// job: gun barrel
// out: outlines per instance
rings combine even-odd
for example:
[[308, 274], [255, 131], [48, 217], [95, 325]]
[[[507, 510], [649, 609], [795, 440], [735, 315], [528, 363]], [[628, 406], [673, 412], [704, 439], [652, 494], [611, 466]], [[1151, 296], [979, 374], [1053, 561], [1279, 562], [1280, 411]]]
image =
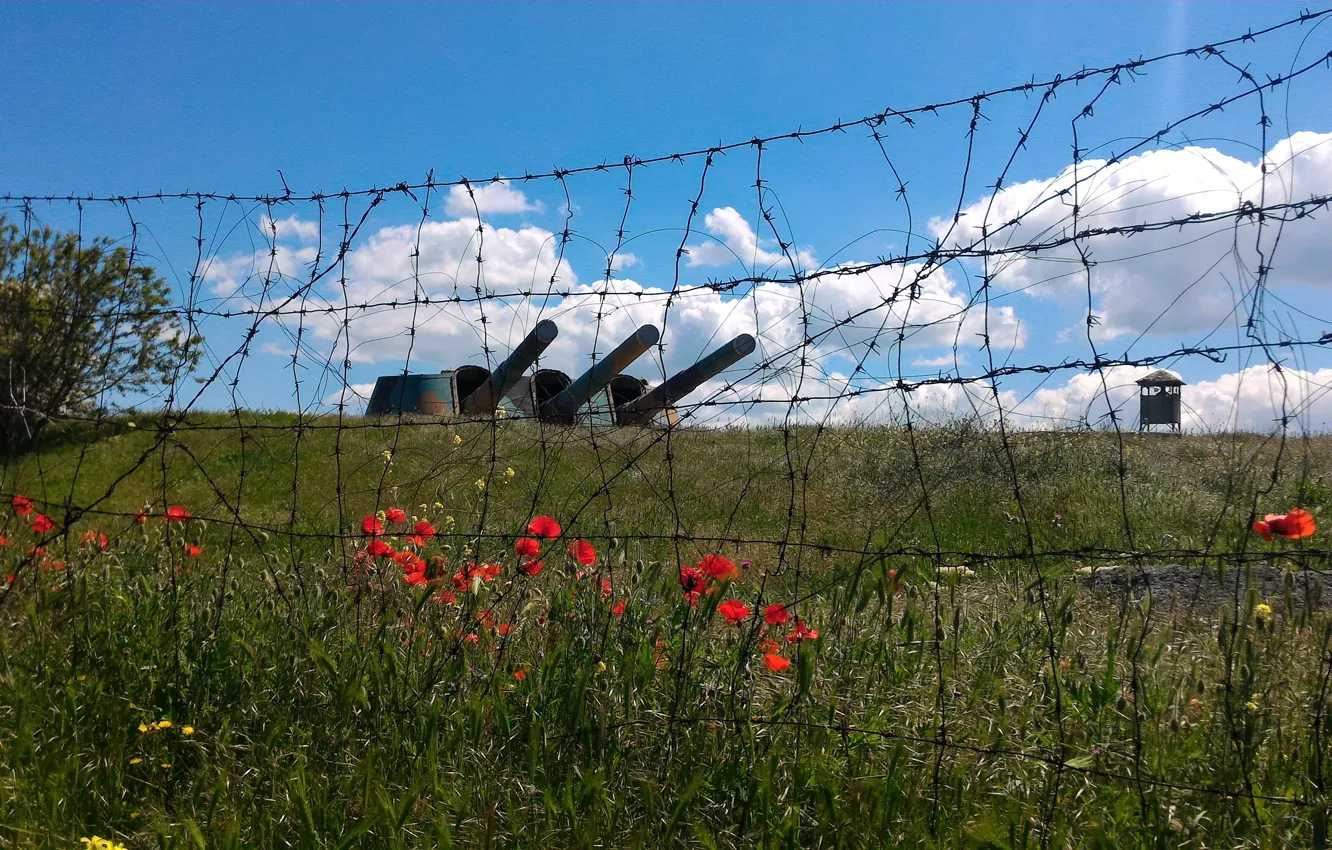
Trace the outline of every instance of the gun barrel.
[[696, 389], [703, 383], [754, 351], [757, 345], [754, 337], [748, 334], [741, 334], [710, 353], [689, 367], [675, 374], [653, 390], [619, 406], [615, 412], [619, 425], [645, 424], [659, 413]]
[[558, 328], [552, 320], [542, 320], [534, 327], [505, 360], [492, 371], [488, 380], [461, 402], [461, 413], [477, 415], [493, 412], [501, 400], [518, 382], [526, 371], [558, 335]]
[[660, 332], [655, 326], [648, 324], [640, 327], [607, 356], [599, 361], [544, 406], [541, 412], [544, 417], [560, 421], [571, 422], [577, 410], [585, 404], [598, 392], [604, 389], [615, 376], [619, 374], [659, 340]]

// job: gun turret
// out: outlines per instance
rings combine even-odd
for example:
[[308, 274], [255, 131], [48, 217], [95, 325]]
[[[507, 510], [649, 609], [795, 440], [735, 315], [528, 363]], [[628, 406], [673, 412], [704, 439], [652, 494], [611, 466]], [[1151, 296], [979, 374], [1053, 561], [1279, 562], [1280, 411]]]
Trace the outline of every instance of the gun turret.
[[552, 320], [541, 320], [515, 348], [510, 355], [490, 373], [489, 379], [463, 400], [460, 407], [460, 413], [471, 415], [489, 414], [495, 410], [500, 401], [518, 382], [527, 370], [558, 335], [558, 328]]
[[671, 406], [705, 382], [754, 351], [757, 345], [754, 337], [748, 334], [741, 334], [704, 357], [691, 366], [675, 374], [653, 390], [616, 408], [616, 420], [618, 425], [631, 425], [646, 424], [655, 416]]
[[542, 418], [568, 423], [572, 423], [576, 412], [597, 393], [605, 389], [614, 377], [619, 374], [659, 340], [659, 331], [654, 325], [643, 325], [608, 355], [599, 361], [566, 388], [543, 405], [540, 411]]

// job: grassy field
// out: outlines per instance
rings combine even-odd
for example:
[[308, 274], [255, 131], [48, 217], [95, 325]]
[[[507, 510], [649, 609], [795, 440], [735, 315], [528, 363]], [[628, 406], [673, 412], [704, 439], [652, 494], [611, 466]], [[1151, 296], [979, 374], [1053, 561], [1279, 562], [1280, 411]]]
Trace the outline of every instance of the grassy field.
[[[41, 449], [6, 462], [2, 492], [32, 499], [33, 514], [7, 512], [0, 610], [0, 845], [60, 849], [97, 835], [129, 847], [1326, 847], [1332, 616], [1259, 595], [1245, 577], [1257, 565], [1327, 571], [1325, 529], [1307, 540], [1264, 542], [1246, 530], [1250, 515], [1304, 506], [1323, 523], [1332, 491], [1332, 437], [1283, 442], [1245, 434], [1173, 438], [1097, 433], [997, 433], [972, 426], [656, 432], [544, 429], [532, 423], [442, 424], [212, 414], [169, 429], [150, 417], [50, 433]], [[1185, 607], [1170, 599], [1136, 603], [1083, 589], [1088, 570], [1155, 563], [1198, 564], [1225, 575], [1235, 589], [1228, 603]], [[425, 572], [365, 555], [364, 516], [396, 507], [408, 515], [383, 540], [420, 555]], [[746, 565], [689, 604], [679, 570], [713, 553]], [[557, 518], [563, 536], [544, 542], [539, 574], [524, 574], [513, 543], [536, 514]], [[792, 640], [794, 622], [771, 624], [756, 614], [731, 625], [718, 605], [734, 598], [756, 613], [775, 603], [819, 636]], [[595, 547], [596, 564], [578, 565], [564, 550], [576, 538]], [[415, 549], [403, 537], [421, 519], [439, 532]], [[32, 519], [49, 514], [57, 528], [39, 540]], [[496, 565], [492, 576], [459, 574], [471, 563]], [[188, 509], [188, 522], [164, 521], [167, 505]]]

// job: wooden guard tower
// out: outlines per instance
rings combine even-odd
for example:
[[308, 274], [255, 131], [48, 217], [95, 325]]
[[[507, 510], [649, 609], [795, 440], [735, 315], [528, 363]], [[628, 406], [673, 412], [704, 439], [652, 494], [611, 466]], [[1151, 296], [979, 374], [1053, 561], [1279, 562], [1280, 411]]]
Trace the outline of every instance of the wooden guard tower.
[[1140, 408], [1139, 431], [1149, 431], [1158, 426], [1165, 426], [1170, 432], [1179, 433], [1181, 422], [1181, 388], [1185, 383], [1176, 373], [1162, 369], [1148, 374], [1136, 382], [1140, 388]]

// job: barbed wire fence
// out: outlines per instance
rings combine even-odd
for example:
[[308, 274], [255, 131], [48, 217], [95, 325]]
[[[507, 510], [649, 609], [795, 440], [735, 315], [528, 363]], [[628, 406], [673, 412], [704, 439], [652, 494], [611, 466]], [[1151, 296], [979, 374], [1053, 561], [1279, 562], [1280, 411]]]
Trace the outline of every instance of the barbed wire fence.
[[[846, 121], [675, 153], [478, 179], [437, 179], [323, 193], [237, 194], [195, 191], [102, 195], [3, 195], [3, 207], [25, 235], [47, 225], [120, 232], [131, 262], [174, 269], [176, 302], [132, 317], [167, 319], [185, 343], [162, 393], [138, 398], [105, 390], [90, 411], [63, 414], [30, 451], [6, 459], [4, 498], [25, 497], [54, 520], [0, 591], [0, 610], [15, 603], [56, 548], [79, 549], [78, 532], [95, 525], [134, 535], [144, 501], [154, 514], [184, 502], [208, 527], [218, 569], [208, 580], [215, 603], [205, 624], [181, 624], [175, 667], [191, 632], [220, 630], [238, 571], [260, 569], [282, 608], [298, 612], [332, 570], [355, 597], [358, 629], [384, 612], [396, 585], [372, 580], [362, 519], [417, 498], [466, 517], [437, 536], [449, 549], [430, 585], [449, 599], [427, 628], [435, 642], [414, 693], [421, 699], [470, 687], [452, 676], [479, 624], [528, 612], [544, 581], [517, 564], [489, 596], [470, 591], [475, 565], [503, 561], [530, 518], [549, 513], [605, 555], [589, 572], [618, 587], [677, 587], [680, 569], [716, 552], [755, 563], [728, 589], [748, 604], [729, 667], [702, 675], [699, 662], [717, 633], [715, 604], [684, 605], [672, 623], [669, 697], [660, 708], [607, 718], [605, 735], [696, 726], [762, 728], [790, 733], [798, 759], [803, 733], [909, 746], [929, 760], [930, 798], [944, 799], [956, 756], [1017, 760], [1041, 767], [1038, 827], [1044, 844], [1078, 777], [1134, 794], [1143, 824], [1160, 821], [1159, 792], [1186, 792], [1263, 817], [1260, 804], [1321, 812], [1328, 804], [1322, 735], [1332, 655], [1312, 643], [1304, 676], [1324, 689], [1301, 696], [1310, 741], [1304, 787], [1268, 787], [1249, 741], [1241, 629], [1253, 611], [1245, 570], [1276, 565], [1306, 584], [1328, 572], [1330, 551], [1314, 536], [1274, 550], [1247, 532], [1291, 488], [1317, 502], [1324, 459], [1301, 424], [1331, 389], [1307, 377], [1332, 340], [1313, 306], [1277, 302], [1310, 321], [1280, 319], [1271, 282], [1290, 241], [1314, 268], [1324, 258], [1332, 181], [1300, 183], [1314, 148], [1274, 155], [1281, 98], [1329, 84], [1328, 9], [1203, 46]], [[674, 406], [679, 422], [650, 429], [559, 423], [520, 410], [466, 417], [397, 412], [365, 417], [357, 379], [371, 363], [404, 378], [435, 357], [430, 345], [467, 332], [492, 372], [522, 334], [544, 318], [572, 318], [594, 364], [646, 317], [661, 329], [648, 357], [663, 379], [698, 341], [700, 304], [714, 310], [704, 333], [751, 328], [759, 352]], [[1197, 577], [1185, 601], [1120, 593], [1105, 611], [1128, 736], [1086, 758], [1069, 697], [1071, 586], [1097, 582], [1100, 564], [1118, 566], [1119, 586], [1150, 585], [1162, 564], [1209, 567], [1229, 583], [1219, 687], [1232, 752], [1214, 754], [1227, 768], [1166, 776], [1146, 682], [1153, 676], [1152, 637], [1174, 628], [1181, 607], [1212, 618]], [[1270, 371], [1274, 427], [1253, 437], [1201, 430], [1238, 457], [1221, 497], [1199, 503], [1198, 535], [1185, 544], [1143, 523], [1145, 495], [1130, 471], [1132, 452], [1177, 450], [1137, 438], [1124, 382], [1152, 368], [1233, 362]], [[853, 607], [871, 585], [888, 589], [886, 624], [903, 623], [891, 600], [906, 578], [928, 618], [903, 638], [932, 665], [930, 722], [906, 727], [791, 702], [764, 714], [753, 670], [770, 635], [759, 613], [774, 604], [798, 626], [816, 611], [824, 637], [856, 633]], [[1021, 741], [980, 739], [960, 715], [960, 620], [983, 610], [957, 576], [987, 570], [1030, 611], [1047, 699], [1042, 727]], [[894, 250], [866, 261], [817, 263], [801, 244], [770, 174], [829, 145], [858, 144], [878, 161], [860, 177], [894, 214]], [[1219, 203], [1204, 190], [1104, 212], [1134, 158], [1201, 145], [1195, 138], [1257, 151], [1259, 178]], [[1113, 523], [1079, 539], [1052, 539], [1032, 474], [1084, 437], [1104, 448]], [[1158, 310], [1122, 355], [1104, 325], [1107, 278], [1134, 259], [1140, 241], [1147, 256], [1225, 243], [1184, 266], [1198, 280]], [[1083, 348], [1055, 362], [1021, 362], [1013, 296], [1044, 285], [1079, 292]], [[1227, 91], [1154, 127], [1097, 126], [1122, 94], [1173, 63]], [[901, 142], [927, 122], [962, 135], [963, 151], [946, 178], [954, 208], [925, 227], [916, 188], [941, 177], [901, 166]], [[893, 482], [893, 513], [848, 529], [830, 522], [824, 475], [851, 456]], [[487, 191], [545, 190], [558, 206], [559, 230], [526, 254], [494, 219]], [[975, 475], [1004, 494], [1010, 536], [978, 549], [965, 546], [955, 491]], [[1233, 268], [1219, 322], [1191, 343], [1162, 343], [1148, 331], [1189, 310], [1223, 262]], [[748, 192], [755, 227], [734, 245], [703, 223], [715, 180], [729, 199]], [[626, 279], [625, 257], [648, 233], [670, 243], [659, 290]], [[1050, 381], [1078, 376], [1094, 385], [1074, 414], [1048, 415], [1031, 405]], [[623, 203], [602, 205], [614, 238], [608, 250], [580, 231], [581, 195], [602, 193], [610, 179]], [[743, 273], [704, 281], [691, 262], [719, 247], [746, 250]], [[680, 216], [642, 228], [639, 213], [663, 170]], [[1072, 147], [1060, 175], [1033, 181], [1025, 153], [1060, 142]], [[913, 372], [913, 346], [928, 338], [955, 365], [935, 374]], [[397, 247], [387, 287], [363, 286], [377, 255], [357, 252], [390, 243]], [[577, 283], [569, 258], [592, 247], [605, 264], [592, 284]], [[711, 476], [724, 482], [718, 520], [694, 509]], [[441, 206], [462, 238], [452, 255], [435, 243]], [[492, 689], [504, 666], [509, 635], [498, 635], [485, 686]], [[616, 614], [605, 612], [593, 656], [608, 656]], [[117, 466], [98, 457], [142, 420]], [[1217, 141], [1214, 122], [1223, 118], [1251, 136]], [[803, 671], [808, 642], [794, 638], [783, 651]], [[1025, 115], [1014, 139], [989, 113]], [[503, 489], [511, 466], [521, 466], [525, 496]], [[20, 328], [44, 309], [38, 304], [3, 321]], [[120, 306], [95, 318], [117, 328], [129, 318]], [[968, 282], [967, 292], [939, 288], [948, 275]], [[165, 524], [168, 549], [184, 530]], [[877, 450], [899, 467], [872, 465]], [[186, 575], [168, 571], [173, 595]], [[11, 398], [5, 409], [37, 414]]]

